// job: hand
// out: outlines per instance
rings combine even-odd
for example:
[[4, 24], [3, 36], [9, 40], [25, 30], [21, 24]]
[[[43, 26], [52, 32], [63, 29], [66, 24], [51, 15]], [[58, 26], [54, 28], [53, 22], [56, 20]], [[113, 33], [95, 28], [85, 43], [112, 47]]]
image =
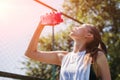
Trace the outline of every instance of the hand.
[[53, 12], [48, 14], [47, 14], [40, 17], [41, 19], [41, 24], [44, 25], [49, 26], [53, 26], [58, 24], [64, 21], [63, 20], [61, 17], [61, 13], [59, 12], [55, 12], [57, 13]]

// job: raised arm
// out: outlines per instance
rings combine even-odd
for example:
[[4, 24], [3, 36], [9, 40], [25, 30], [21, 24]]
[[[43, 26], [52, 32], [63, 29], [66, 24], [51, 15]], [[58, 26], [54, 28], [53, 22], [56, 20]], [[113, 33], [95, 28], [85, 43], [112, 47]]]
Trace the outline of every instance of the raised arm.
[[44, 26], [43, 24], [42, 26], [40, 22], [35, 32], [34, 33], [32, 38], [27, 49], [26, 53], [25, 54], [26, 56], [30, 56], [31, 54], [32, 53], [37, 51], [37, 46], [39, 38], [40, 35], [44, 27]]
[[51, 25], [51, 22], [50, 21], [46, 22], [44, 20], [46, 19], [41, 19], [40, 23], [39, 23], [37, 28], [34, 33], [29, 45], [25, 53], [26, 56], [30, 58], [41, 62], [45, 62], [51, 64], [61, 65], [61, 61], [64, 55], [68, 53], [65, 51], [38, 51], [37, 48], [39, 37], [42, 31], [46, 24], [47, 25]]

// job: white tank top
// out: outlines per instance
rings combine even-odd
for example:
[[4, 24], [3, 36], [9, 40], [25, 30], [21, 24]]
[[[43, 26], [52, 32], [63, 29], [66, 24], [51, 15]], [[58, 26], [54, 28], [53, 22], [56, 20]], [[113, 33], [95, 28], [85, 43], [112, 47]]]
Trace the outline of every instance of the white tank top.
[[90, 63], [89, 63], [85, 65], [83, 62], [86, 51], [82, 51], [78, 53], [77, 54], [72, 52], [68, 54], [65, 56], [64, 57], [62, 61], [61, 69], [60, 74], [60, 80], [89, 80], [90, 70], [90, 65], [91, 67]]

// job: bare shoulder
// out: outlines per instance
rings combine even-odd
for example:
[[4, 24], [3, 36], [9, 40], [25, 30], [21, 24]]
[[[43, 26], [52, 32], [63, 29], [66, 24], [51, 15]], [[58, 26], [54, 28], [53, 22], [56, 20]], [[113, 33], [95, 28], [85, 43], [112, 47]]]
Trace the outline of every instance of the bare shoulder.
[[97, 60], [98, 63], [102, 61], [106, 61], [107, 59], [104, 52], [102, 51], [98, 51]]
[[103, 65], [106, 64], [104, 65], [108, 64], [107, 58], [104, 52], [102, 51], [98, 51], [98, 53], [96, 61], [98, 65], [99, 66]]

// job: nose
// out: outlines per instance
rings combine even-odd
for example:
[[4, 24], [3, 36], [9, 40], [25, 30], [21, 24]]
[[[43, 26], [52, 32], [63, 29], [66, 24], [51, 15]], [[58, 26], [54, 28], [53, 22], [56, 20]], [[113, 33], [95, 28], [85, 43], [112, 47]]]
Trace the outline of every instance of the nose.
[[78, 28], [79, 27], [74, 27], [73, 30], [77, 30]]
[[71, 31], [73, 31], [73, 32], [77, 30], [77, 27], [73, 27]]

